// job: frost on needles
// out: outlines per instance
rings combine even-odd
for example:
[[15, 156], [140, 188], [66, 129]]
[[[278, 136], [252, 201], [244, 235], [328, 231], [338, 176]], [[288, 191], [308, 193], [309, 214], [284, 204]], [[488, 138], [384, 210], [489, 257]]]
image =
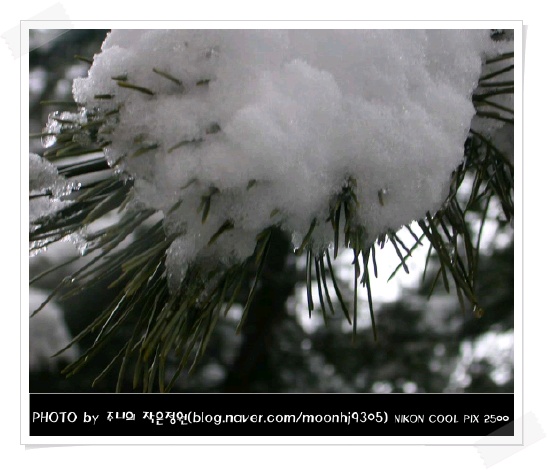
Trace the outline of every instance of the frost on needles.
[[105, 119], [98, 133], [110, 164], [134, 178], [134, 198], [144, 206], [163, 212], [165, 234], [173, 240], [166, 261], [171, 288], [180, 285], [189, 266], [199, 265], [210, 271], [220, 262], [229, 267], [253, 255], [259, 234], [275, 224], [292, 235], [296, 250], [304, 243], [318, 254], [350, 233], [363, 246], [373, 243], [378, 236], [438, 210], [448, 195], [451, 173], [463, 159], [463, 148], [475, 112], [472, 100], [482, 69], [482, 59], [496, 47], [486, 30], [112, 30], [85, 78], [74, 80], [74, 100]]

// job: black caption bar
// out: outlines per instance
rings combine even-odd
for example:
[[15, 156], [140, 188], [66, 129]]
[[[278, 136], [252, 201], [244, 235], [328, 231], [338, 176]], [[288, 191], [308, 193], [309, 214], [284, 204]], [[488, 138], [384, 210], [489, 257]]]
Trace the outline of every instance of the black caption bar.
[[285, 436], [299, 435], [326, 436], [484, 436], [489, 435], [514, 436], [514, 394], [228, 394], [30, 394], [30, 436]]

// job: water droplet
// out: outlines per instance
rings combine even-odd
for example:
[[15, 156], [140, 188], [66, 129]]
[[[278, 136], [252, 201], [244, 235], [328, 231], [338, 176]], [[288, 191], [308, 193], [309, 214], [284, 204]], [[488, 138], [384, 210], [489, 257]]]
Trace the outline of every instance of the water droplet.
[[475, 305], [473, 310], [475, 315], [478, 319], [483, 317], [485, 312], [483, 311], [485, 310], [477, 305]]
[[48, 115], [48, 120], [46, 126], [42, 131], [45, 134], [42, 138], [42, 145], [44, 148], [48, 148], [52, 146], [57, 142], [57, 137], [53, 134], [58, 134], [61, 130], [61, 123], [57, 120], [60, 119], [60, 115], [58, 111], [54, 111]]

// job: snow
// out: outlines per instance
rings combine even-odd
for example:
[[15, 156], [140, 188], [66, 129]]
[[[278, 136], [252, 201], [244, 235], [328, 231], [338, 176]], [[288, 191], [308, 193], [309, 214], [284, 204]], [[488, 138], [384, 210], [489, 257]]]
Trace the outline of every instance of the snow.
[[59, 175], [55, 166], [47, 160], [36, 154], [30, 153], [29, 156], [29, 186], [30, 194], [39, 193], [45, 190], [53, 188], [58, 189], [64, 184], [64, 178]]
[[[31, 224], [35, 221], [42, 217], [53, 213], [69, 203], [59, 199], [69, 193], [78, 185], [73, 182], [69, 182], [63, 177], [59, 175], [56, 167], [46, 159], [30, 152], [29, 157], [29, 193], [31, 197], [29, 204], [29, 219]], [[45, 194], [50, 190], [52, 197], [41, 197], [40, 194]]]
[[[50, 301], [40, 312], [30, 319], [29, 355], [30, 369], [34, 371], [46, 368], [53, 369], [61, 359], [69, 363], [79, 357], [75, 348], [68, 349], [58, 356], [51, 357], [70, 342], [71, 337], [63, 318], [62, 310], [55, 302]], [[47, 299], [47, 292], [32, 287], [29, 292], [29, 309], [31, 314]]]
[[[513, 56], [507, 59], [485, 64], [482, 71], [482, 77], [488, 77], [481, 81], [476, 93], [480, 95], [494, 90], [493, 84], [499, 84], [498, 89], [511, 88], [513, 92], [493, 95], [486, 98], [492, 104], [488, 108], [480, 102], [477, 107], [479, 111], [493, 112], [504, 118], [513, 119], [514, 101], [513, 85], [514, 81]], [[475, 115], [471, 127], [475, 131], [489, 138], [494, 146], [513, 164], [514, 154], [514, 136], [513, 125], [491, 117]], [[514, 39], [494, 42], [495, 51], [500, 55], [514, 50]], [[504, 73], [497, 73], [505, 69]]]
[[[319, 222], [311, 238], [318, 252], [332, 243], [333, 229], [327, 220], [330, 203], [350, 177], [355, 178], [359, 223], [366, 227], [369, 243], [382, 233], [423, 217], [427, 211], [436, 212], [448, 194], [450, 173], [463, 159], [463, 146], [475, 113], [471, 97], [481, 75], [483, 58], [497, 49], [487, 30], [114, 30], [107, 36], [100, 53], [95, 56], [87, 78], [76, 78], [72, 87], [75, 100], [94, 112], [120, 111], [106, 120], [101, 136], [111, 143], [105, 151], [110, 162], [135, 178], [135, 197], [147, 206], [163, 211], [166, 234], [178, 236], [169, 249], [167, 263], [171, 285], [179, 284], [189, 263], [237, 263], [253, 253], [259, 231], [277, 223], [291, 235], [298, 246], [314, 218]], [[211, 237], [228, 221], [233, 225], [210, 244]], [[204, 205], [211, 206], [204, 221]]]
[[490, 378], [498, 385], [504, 385], [513, 378], [514, 338], [514, 330], [504, 331], [488, 332], [480, 336], [475, 341], [464, 341], [460, 347], [460, 359], [455, 370], [451, 376], [447, 392], [459, 392], [470, 384], [475, 365], [482, 362], [488, 364], [492, 369], [489, 374]]

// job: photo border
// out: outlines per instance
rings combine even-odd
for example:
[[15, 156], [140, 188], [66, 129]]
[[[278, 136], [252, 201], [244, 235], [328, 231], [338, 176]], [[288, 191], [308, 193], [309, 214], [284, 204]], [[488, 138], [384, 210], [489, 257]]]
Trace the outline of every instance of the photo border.
[[[139, 20], [91, 21], [83, 20], [57, 21], [42, 20], [38, 21], [21, 21], [21, 222], [22, 241], [21, 246], [21, 444], [166, 444], [170, 445], [191, 444], [217, 444], [240, 445], [245, 444], [298, 445], [523, 445], [523, 439], [523, 292], [523, 60], [524, 44], [522, 21], [298, 21], [291, 20], [287, 21], [149, 21]], [[189, 436], [103, 436], [99, 437], [65, 436], [54, 437], [30, 436], [29, 431], [30, 412], [29, 404], [29, 319], [27, 314], [29, 307], [28, 220], [28, 159], [22, 157], [29, 152], [29, 130], [29, 30], [34, 29], [108, 29], [112, 28], [133, 29], [161, 29], [174, 28], [211, 29], [216, 28], [235, 29], [418, 29], [513, 29], [516, 33], [514, 37], [514, 73], [515, 88], [519, 92], [514, 94], [514, 190], [516, 210], [514, 217], [514, 423], [521, 423], [521, 427], [516, 426], [514, 436], [403, 436], [399, 437], [381, 436], [354, 437], [350, 436]]]

